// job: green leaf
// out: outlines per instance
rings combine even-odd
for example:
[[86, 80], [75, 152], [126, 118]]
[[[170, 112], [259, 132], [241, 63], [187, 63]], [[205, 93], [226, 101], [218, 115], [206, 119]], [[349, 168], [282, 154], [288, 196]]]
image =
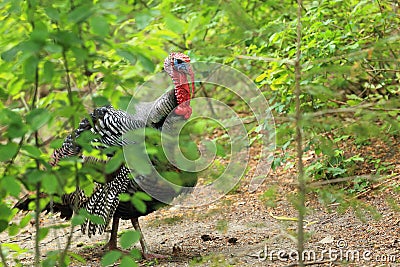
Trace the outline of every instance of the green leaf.
[[[6, 136], [10, 138], [16, 138], [21, 137], [27, 132], [27, 128], [23, 122], [22, 123], [22, 118], [20, 114], [17, 113], [8, 109], [2, 109], [0, 112], [0, 125], [8, 125]], [[15, 94], [18, 94], [21, 87], [17, 86], [14, 83], [13, 87], [18, 87], [15, 92]]]
[[81, 215], [74, 215], [72, 218], [71, 222], [73, 226], [82, 225], [84, 223], [85, 219], [85, 217]]
[[93, 16], [95, 17], [91, 17], [89, 21], [91, 28], [92, 32], [95, 34], [102, 36], [107, 36], [109, 33], [109, 26], [107, 21], [105, 17], [101, 16]]
[[142, 12], [137, 12], [134, 17], [135, 19], [136, 27], [140, 30], [144, 29], [146, 26], [150, 24], [150, 23], [154, 18], [154, 17], [151, 13], [146, 10], [142, 10]]
[[[46, 256], [47, 256], [46, 259], [41, 262], [41, 266], [44, 267], [53, 267], [57, 265], [57, 252], [55, 251], [52, 251], [48, 252]], [[68, 264], [66, 262], [68, 257], [66, 257], [65, 256], [64, 261], [61, 265], [62, 266], [68, 266]]]
[[12, 138], [18, 138], [24, 136], [28, 130], [25, 124], [19, 124], [16, 122], [11, 122], [8, 126], [7, 133], [7, 137]]
[[[40, 210], [42, 210], [49, 204], [50, 200], [47, 196], [46, 198], [40, 198], [39, 202], [40, 208]], [[34, 202], [33, 204], [35, 204]]]
[[45, 227], [39, 229], [38, 237], [39, 241], [43, 240], [48, 234], [49, 230], [49, 228]]
[[96, 106], [105, 106], [110, 104], [109, 100], [107, 100], [109, 99], [103, 96], [97, 96], [92, 98], [93, 101]]
[[[182, 145], [180, 146], [182, 149], [182, 154], [187, 158], [192, 161], [193, 161], [199, 158], [200, 157], [199, 150], [196, 143], [192, 142], [185, 142], [183, 146]], [[185, 168], [187, 168], [191, 166], [191, 165], [187, 166], [185, 166]], [[183, 164], [178, 166], [184, 167]], [[190, 161], [188, 164], [191, 164]], [[218, 154], [218, 151], [217, 152]]]
[[82, 263], [86, 263], [86, 260], [81, 256], [80, 255], [69, 251], [68, 254], [69, 255], [78, 261]]
[[145, 213], [147, 208], [146, 209], [146, 205], [144, 201], [134, 195], [131, 200], [132, 203], [137, 210], [142, 213]]
[[133, 65], [135, 64], [137, 59], [135, 55], [133, 55], [130, 51], [119, 49], [116, 50], [116, 51], [118, 55], [122, 57], [127, 60]]
[[12, 215], [12, 211], [11, 210], [6, 204], [2, 203], [0, 203], [0, 219], [4, 219], [8, 220], [11, 215]]
[[35, 26], [32, 32], [31, 33], [31, 39], [36, 42], [39, 42], [42, 46], [46, 40], [47, 39], [49, 34], [48, 31], [47, 26], [41, 21], [39, 20], [35, 22]]
[[128, 107], [132, 99], [132, 97], [130, 96], [121, 96], [119, 99], [118, 104], [118, 108], [122, 110], [126, 110]]
[[[17, 95], [18, 94], [23, 91], [26, 87], [25, 80], [23, 79], [14, 79], [16, 80], [11, 80], [8, 84], [8, 93], [13, 96]], [[20, 115], [14, 112], [13, 116], [12, 114], [11, 116], [16, 117], [21, 117]], [[13, 111], [9, 111], [10, 113]], [[19, 121], [15, 123], [19, 123]]]
[[184, 32], [186, 25], [186, 24], [183, 20], [179, 19], [173, 15], [171, 14], [167, 14], [164, 18], [165, 24], [168, 29], [178, 34], [182, 34]]
[[59, 21], [60, 19], [60, 14], [58, 10], [57, 9], [50, 6], [45, 8], [45, 12], [49, 18], [55, 21]]
[[104, 224], [105, 224], [105, 222], [103, 218], [97, 215], [91, 215], [90, 213], [89, 218], [89, 220], [94, 223], [97, 224], [101, 225]]
[[41, 180], [42, 184], [42, 186], [45, 192], [51, 194], [57, 193], [57, 190], [59, 187], [58, 181], [54, 174], [47, 173], [43, 173]]
[[224, 158], [226, 157], [225, 149], [222, 145], [217, 143], [216, 145], [217, 151], [216, 150], [216, 155]]
[[118, 266], [123, 267], [136, 267], [138, 266], [134, 259], [129, 256], [124, 256], [121, 261], [120, 265]]
[[37, 56], [32, 56], [25, 60], [23, 68], [24, 70], [25, 78], [29, 81], [34, 81], [36, 73], [36, 71], [38, 67], [39, 60]]
[[18, 254], [20, 254], [24, 252], [27, 252], [28, 250], [29, 249], [24, 249], [19, 246], [21, 245], [8, 243], [3, 243], [2, 246], [9, 248], [9, 249], [14, 251]]
[[119, 200], [123, 202], [129, 201], [131, 198], [131, 196], [130, 195], [126, 193], [123, 193], [119, 195]]
[[0, 144], [0, 161], [2, 161], [4, 162], [9, 160], [12, 159], [17, 152], [18, 150], [18, 145], [14, 143], [10, 142], [10, 143], [4, 145]]
[[0, 233], [7, 229], [8, 227], [8, 221], [3, 219], [0, 219]]
[[19, 226], [13, 223], [10, 226], [9, 224], [8, 231], [9, 236], [14, 236], [18, 234], [20, 228], [19, 227]]
[[39, 108], [40, 109], [35, 109], [30, 112], [26, 115], [26, 119], [27, 123], [31, 126], [31, 130], [33, 131], [37, 131], [40, 128], [46, 123], [48, 122], [51, 117], [51, 115], [47, 109], [43, 109]]
[[[48, 44], [44, 46], [44, 50], [48, 52], [49, 53], [53, 54], [60, 53], [63, 51], [63, 47], [62, 46], [58, 44], [57, 44], [52, 43]], [[46, 68], [46, 64], [44, 67]], [[43, 75], [47, 75], [46, 73]], [[49, 62], [48, 60], [46, 63]], [[52, 62], [49, 63], [53, 64]]]
[[56, 31], [58, 32], [54, 33], [54, 37], [56, 44], [61, 46], [65, 49], [66, 48], [68, 48], [80, 42], [80, 38], [79, 37], [76, 33], [69, 31]]
[[132, 249], [129, 254], [130, 254], [130, 255], [133, 259], [137, 259], [138, 260], [142, 259], [142, 255], [140, 251], [137, 249]]
[[105, 170], [107, 174], [111, 173], [117, 170], [121, 165], [124, 161], [124, 159], [123, 155], [119, 150], [113, 158], [112, 158], [107, 162]]
[[122, 255], [123, 254], [119, 251], [117, 251], [113, 250], [108, 252], [103, 256], [101, 260], [101, 264], [102, 266], [106, 266], [113, 265]]
[[0, 112], [0, 124], [10, 124], [14, 122], [16, 124], [20, 126], [23, 124], [21, 115], [9, 109], [2, 109]]
[[14, 59], [16, 55], [20, 50], [20, 46], [19, 44], [15, 46], [6, 51], [1, 54], [1, 58], [5, 61], [9, 62], [13, 60], [15, 60]]
[[179, 174], [180, 173], [172, 172], [162, 172], [161, 174], [165, 179], [173, 184], [182, 186], [182, 180]]
[[82, 149], [83, 150], [90, 152], [94, 149], [93, 148], [91, 142], [98, 136], [90, 131], [83, 131], [76, 140], [76, 142]]
[[61, 147], [64, 141], [64, 139], [55, 139], [57, 140], [53, 140], [50, 144], [50, 148], [56, 149]]
[[69, 22], [75, 23], [79, 23], [84, 21], [91, 16], [94, 12], [92, 5], [88, 4], [87, 5], [83, 5], [76, 8], [71, 12], [68, 14], [67, 18]]
[[27, 177], [26, 182], [27, 182], [31, 184], [35, 184], [41, 181], [41, 179], [44, 173], [44, 171], [39, 170], [35, 169], [27, 174]]
[[88, 217], [90, 216], [86, 209], [82, 208], [78, 211], [78, 214], [86, 218], [90, 218]]
[[256, 76], [255, 82], [260, 82], [264, 80], [267, 76], [267, 75], [265, 72], [263, 73], [257, 77]]
[[197, 120], [191, 125], [191, 129], [192, 133], [200, 134], [204, 133], [204, 129], [208, 129], [207, 128], [208, 125], [206, 120], [202, 119], [203, 120]]
[[126, 231], [128, 232], [124, 232], [120, 238], [120, 243], [122, 248], [126, 249], [130, 248], [133, 244], [139, 241], [140, 237], [140, 233], [136, 231]]
[[151, 195], [150, 197], [147, 193], [138, 191], [135, 193], [135, 197], [136, 197], [144, 201], [150, 201], [152, 200]]
[[21, 148], [21, 150], [25, 151], [30, 156], [35, 159], [39, 159], [42, 153], [39, 148], [38, 148], [35, 146], [27, 145], [23, 145]]
[[8, 193], [13, 196], [18, 198], [21, 191], [21, 189], [20, 184], [16, 181], [15, 177], [11, 176], [6, 176], [1, 179], [0, 184], [2, 188], [6, 188]]
[[33, 214], [29, 213], [21, 219], [19, 225], [20, 228], [24, 228], [27, 224], [28, 226], [28, 224], [32, 218], [32, 215]]
[[43, 73], [42, 78], [44, 83], [48, 83], [51, 82], [54, 76], [54, 64], [52, 62], [48, 61], [46, 61], [43, 68]]
[[233, 0], [231, 1], [222, 3], [222, 9], [226, 12], [229, 17], [231, 22], [232, 22], [232, 26], [236, 26], [240, 29], [242, 33], [246, 33], [246, 31], [250, 31], [255, 26], [252, 19], [250, 18], [249, 13], [246, 12], [242, 6], [239, 1], [235, 1]]
[[146, 56], [140, 53], [140, 54], [137, 55], [138, 58], [141, 63], [146, 70], [152, 73], [155, 69], [155, 65], [154, 65], [153, 61]]
[[[38, 54], [42, 48], [42, 44], [33, 40], [28, 40], [21, 43], [20, 44], [20, 49], [24, 56], [25, 61], [28, 60], [35, 60], [37, 64], [38, 61], [39, 62]], [[36, 73], [33, 71], [31, 71], [32, 74]]]
[[72, 47], [70, 48], [74, 55], [77, 61], [77, 62], [82, 63], [88, 58], [88, 51], [85, 49], [84, 49], [77, 47]]

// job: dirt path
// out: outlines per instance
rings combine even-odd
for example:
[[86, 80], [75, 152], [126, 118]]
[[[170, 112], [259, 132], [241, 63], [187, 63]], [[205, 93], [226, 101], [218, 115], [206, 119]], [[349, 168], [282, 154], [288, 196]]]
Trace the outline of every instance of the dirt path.
[[[253, 195], [247, 192], [245, 182], [233, 193], [226, 196], [211, 205], [188, 209], [175, 207], [160, 210], [140, 219], [144, 234], [150, 249], [154, 252], [169, 255], [169, 259], [154, 262], [142, 261], [139, 266], [168, 266], [172, 267], [193, 266], [290, 266], [296, 256], [295, 230], [297, 224], [296, 211], [288, 201], [295, 191], [293, 183], [294, 168], [286, 170], [281, 169], [271, 173], [266, 182]], [[307, 238], [305, 259], [314, 262], [313, 266], [396, 266], [400, 266], [400, 211], [398, 207], [400, 200], [399, 186], [400, 177], [396, 176], [386, 183], [377, 184], [359, 198], [369, 212], [365, 212], [349, 207], [342, 212], [340, 207], [333, 201], [331, 206], [323, 206], [315, 195], [310, 194], [307, 204], [308, 211], [306, 226]], [[90, 239], [84, 236], [76, 229], [71, 245], [71, 251], [80, 255], [86, 260], [85, 264], [74, 262], [70, 266], [100, 266], [100, 260], [104, 252], [101, 247], [108, 238], [108, 234], [94, 237]], [[13, 256], [19, 258], [24, 265], [31, 267], [34, 243], [34, 227], [29, 225], [15, 237], [9, 237], [7, 233], [0, 233], [0, 242], [17, 244], [29, 251], [20, 255], [9, 255], [11, 266]], [[42, 254], [64, 246], [70, 229], [67, 222], [63, 222], [66, 228], [51, 230], [49, 234], [41, 243]], [[266, 207], [261, 200], [263, 192], [274, 186], [278, 189], [274, 207]], [[42, 226], [56, 225], [61, 223], [57, 216], [45, 215], [41, 222]], [[129, 221], [121, 221], [120, 230], [132, 229]], [[393, 172], [400, 173], [400, 164], [396, 163]], [[19, 214], [16, 218], [17, 223], [23, 214]], [[369, 209], [369, 206], [375, 207], [376, 211]], [[327, 262], [334, 259], [334, 263]]]
[[[296, 246], [290, 234], [294, 234], [296, 222], [290, 220], [297, 214], [284, 199], [279, 200], [276, 208], [266, 209], [259, 199], [261, 193], [249, 194], [244, 191], [228, 196], [210, 206], [188, 209], [171, 208], [158, 211], [141, 219], [145, 236], [150, 248], [154, 252], [171, 255], [171, 259], [154, 262], [141, 262], [142, 266], [154, 265], [159, 266], [187, 266], [191, 265], [204, 266], [273, 266], [288, 265]], [[306, 229], [310, 236], [306, 246], [310, 253], [316, 252], [317, 256], [309, 255], [314, 260], [320, 260], [325, 252], [324, 260], [329, 259], [329, 248], [333, 251], [332, 257], [340, 258], [340, 249], [356, 259], [349, 259], [349, 266], [400, 266], [400, 219], [399, 212], [392, 209], [385, 200], [389, 195], [400, 204], [399, 194], [383, 191], [378, 191], [371, 194], [364, 202], [375, 206], [381, 215], [381, 220], [376, 220], [367, 214], [364, 222], [360, 220], [351, 209], [342, 214], [335, 211], [329, 212], [315, 201], [308, 202], [310, 211], [307, 217], [308, 224]], [[100, 266], [99, 262], [103, 252], [100, 246], [107, 236], [95, 237], [90, 240], [76, 231], [73, 239], [71, 250], [85, 258], [87, 262], [84, 266]], [[54, 230], [55, 234], [51, 233], [42, 242], [42, 253], [64, 245], [69, 228]], [[15, 242], [24, 248], [33, 249], [33, 227], [28, 226], [26, 230], [15, 237], [9, 238], [3, 233], [0, 237], [1, 242]], [[47, 227], [52, 221], [57, 222], [57, 218], [46, 216], [42, 222]], [[127, 220], [121, 224], [121, 231], [131, 228]], [[29, 266], [32, 259], [26, 258], [21, 262]], [[267, 260], [259, 252], [267, 249]], [[71, 266], [81, 266], [80, 262]]]

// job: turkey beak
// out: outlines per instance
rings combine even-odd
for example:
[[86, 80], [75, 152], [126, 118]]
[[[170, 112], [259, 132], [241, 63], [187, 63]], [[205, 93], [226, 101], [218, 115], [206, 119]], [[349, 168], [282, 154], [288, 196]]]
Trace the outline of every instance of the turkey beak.
[[174, 65], [176, 70], [179, 72], [186, 73], [184, 74], [189, 74], [191, 70], [191, 67], [189, 63], [182, 63]]

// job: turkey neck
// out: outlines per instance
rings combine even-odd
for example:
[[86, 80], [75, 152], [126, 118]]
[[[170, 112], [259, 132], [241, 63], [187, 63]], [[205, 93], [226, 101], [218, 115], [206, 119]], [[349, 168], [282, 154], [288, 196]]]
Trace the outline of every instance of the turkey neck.
[[[191, 93], [187, 77], [187, 75], [183, 73], [174, 71], [172, 78], [174, 84], [175, 90], [174, 88], [175, 95], [177, 102], [177, 106], [175, 110], [175, 114], [182, 116], [186, 119], [187, 119], [191, 116], [192, 110], [190, 106]], [[192, 86], [192, 91], [194, 91], [194, 86], [193, 75], [191, 72]]]

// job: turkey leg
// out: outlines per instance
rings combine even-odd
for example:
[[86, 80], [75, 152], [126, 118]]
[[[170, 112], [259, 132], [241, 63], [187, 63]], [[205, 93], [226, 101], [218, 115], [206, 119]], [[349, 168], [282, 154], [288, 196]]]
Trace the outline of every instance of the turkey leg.
[[155, 259], [167, 258], [167, 256], [159, 254], [154, 253], [150, 253], [148, 252], [148, 248], [143, 236], [139, 223], [138, 218], [132, 218], [131, 220], [132, 224], [136, 231], [138, 231], [140, 235], [140, 239], [139, 240], [142, 250], [142, 252], [143, 258], [148, 260]]
[[104, 249], [108, 248], [110, 250], [119, 250], [119, 248], [117, 246], [117, 235], [118, 231], [119, 223], [120, 218], [116, 217], [113, 218], [111, 233], [109, 242], [102, 248], [106, 248]]

